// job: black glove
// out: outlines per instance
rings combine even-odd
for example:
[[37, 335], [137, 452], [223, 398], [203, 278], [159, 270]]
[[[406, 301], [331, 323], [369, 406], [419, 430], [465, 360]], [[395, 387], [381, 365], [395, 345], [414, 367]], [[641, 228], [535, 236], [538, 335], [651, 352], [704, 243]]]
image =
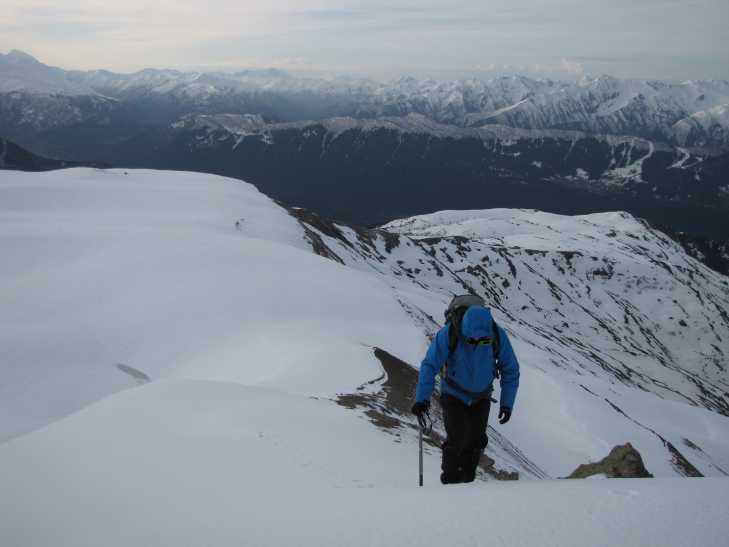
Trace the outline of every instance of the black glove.
[[512, 411], [509, 407], [501, 406], [498, 418], [499, 418], [499, 424], [503, 424], [507, 423], [510, 419]]
[[420, 419], [422, 415], [429, 413], [430, 401], [426, 400], [422, 401], [415, 402], [412, 407], [411, 412], [417, 416]]

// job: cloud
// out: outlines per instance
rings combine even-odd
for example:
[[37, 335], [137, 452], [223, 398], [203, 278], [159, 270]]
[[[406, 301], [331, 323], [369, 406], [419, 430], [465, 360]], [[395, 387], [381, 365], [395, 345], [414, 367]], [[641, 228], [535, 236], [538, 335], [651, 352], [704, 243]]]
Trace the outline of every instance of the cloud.
[[566, 72], [578, 75], [584, 74], [585, 70], [583, 65], [580, 63], [575, 61], [571, 61], [567, 59], [562, 59], [561, 66]]
[[348, 22], [358, 18], [371, 15], [369, 13], [360, 9], [351, 9], [332, 8], [328, 9], [313, 9], [297, 10], [292, 12], [292, 16], [309, 19], [327, 21], [340, 21]]
[[[0, 16], [0, 50], [19, 49], [28, 51], [44, 61], [69, 68], [105, 68], [123, 70], [153, 66], [231, 65], [242, 63], [264, 66], [305, 58], [308, 66], [329, 70], [348, 66], [367, 72], [464, 72], [474, 66], [517, 66], [525, 70], [575, 75], [607, 67], [618, 75], [643, 68], [650, 76], [693, 77], [700, 66], [706, 77], [729, 77], [729, 67], [720, 64], [726, 59], [725, 23], [729, 18], [729, 0], [693, 0], [694, 6], [678, 0], [614, 0], [608, 5], [602, 0], [527, 0], [509, 4], [495, 0], [243, 0], [63, 0], [4, 0]], [[701, 64], [686, 59], [703, 59]]]

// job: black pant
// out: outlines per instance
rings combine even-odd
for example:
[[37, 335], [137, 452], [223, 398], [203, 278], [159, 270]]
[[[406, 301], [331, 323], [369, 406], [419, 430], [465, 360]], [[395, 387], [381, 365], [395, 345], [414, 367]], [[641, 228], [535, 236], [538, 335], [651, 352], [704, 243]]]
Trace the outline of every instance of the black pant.
[[476, 402], [469, 406], [457, 398], [444, 393], [441, 397], [441, 402], [446, 433], [446, 439], [442, 447], [443, 452], [441, 482], [445, 484], [463, 482], [471, 482], [475, 480], [476, 470], [483, 452], [488, 442], [486, 433], [491, 402], [490, 397]]

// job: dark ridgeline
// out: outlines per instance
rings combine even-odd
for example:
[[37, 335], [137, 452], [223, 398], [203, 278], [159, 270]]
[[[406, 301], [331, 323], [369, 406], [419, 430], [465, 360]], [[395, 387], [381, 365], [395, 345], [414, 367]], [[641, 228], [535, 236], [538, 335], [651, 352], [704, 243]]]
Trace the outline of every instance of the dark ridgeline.
[[74, 167], [96, 167], [101, 168], [108, 166], [98, 162], [80, 162], [51, 159], [36, 155], [8, 140], [0, 138], [0, 169], [27, 171], [44, 171]]
[[[526, 138], [442, 135], [382, 127], [368, 128], [357, 127], [337, 133], [323, 123], [272, 125], [242, 137], [221, 129], [181, 127], [150, 131], [115, 148], [108, 160], [126, 166], [195, 170], [240, 178], [256, 185], [264, 192], [289, 205], [302, 206], [342, 221], [365, 225], [379, 224], [393, 219], [445, 209], [530, 208], [565, 214], [625, 210], [654, 224], [709, 238], [725, 238], [729, 231], [729, 154], [714, 156], [691, 156], [668, 146], [657, 147], [649, 156], [649, 149], [637, 149], [628, 138], [619, 142], [585, 134], [546, 132]], [[641, 180], [632, 180], [613, 172], [643, 157]]]

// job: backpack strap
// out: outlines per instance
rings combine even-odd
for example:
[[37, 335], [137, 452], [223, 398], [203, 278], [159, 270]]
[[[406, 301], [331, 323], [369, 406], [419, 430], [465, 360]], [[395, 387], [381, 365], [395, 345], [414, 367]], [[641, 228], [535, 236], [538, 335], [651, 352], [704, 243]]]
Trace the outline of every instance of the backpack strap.
[[449, 334], [449, 357], [453, 354], [461, 338], [461, 330], [462, 320], [468, 307], [464, 306], [454, 309], [450, 315], [449, 313], [448, 322], [450, 323]]
[[499, 328], [492, 316], [492, 322], [493, 344], [492, 349], [494, 360], [494, 364], [495, 378], [500, 378], [500, 369], [501, 369], [499, 357], [501, 348], [501, 338]]

